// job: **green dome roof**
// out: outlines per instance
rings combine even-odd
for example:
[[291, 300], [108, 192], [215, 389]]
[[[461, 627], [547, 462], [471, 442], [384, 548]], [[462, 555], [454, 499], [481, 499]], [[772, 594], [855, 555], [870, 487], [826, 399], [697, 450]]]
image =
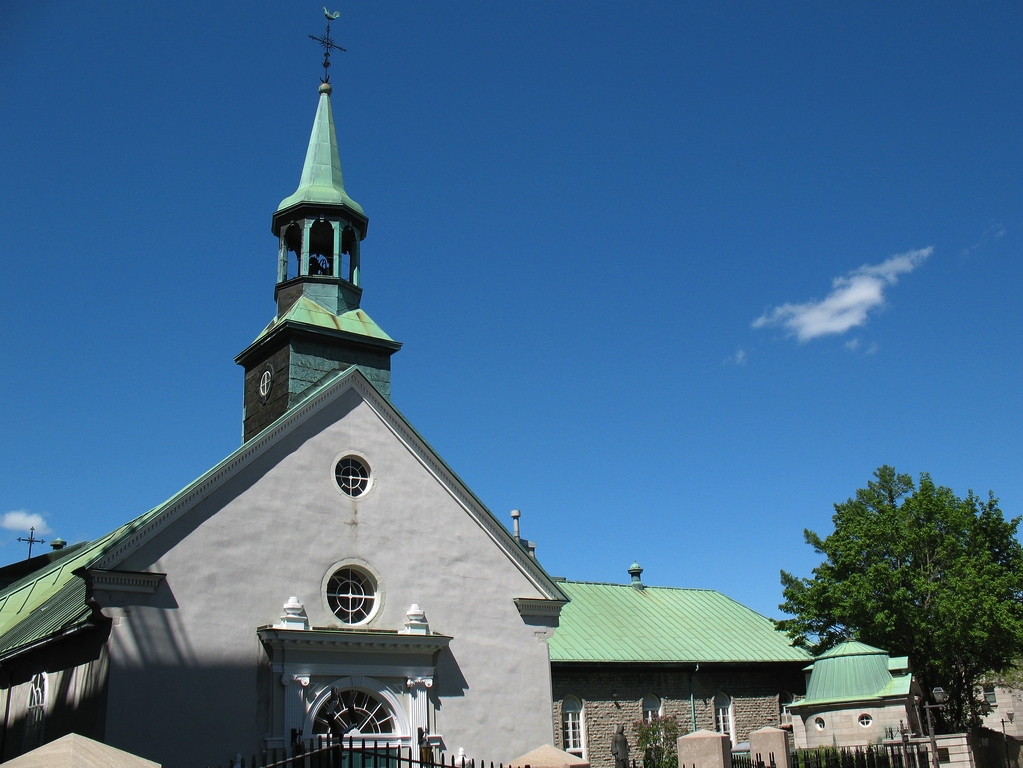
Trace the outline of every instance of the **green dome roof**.
[[884, 651], [856, 641], [846, 641], [817, 658], [814, 663], [804, 703], [879, 696], [890, 684], [893, 678], [889, 670], [889, 655]]

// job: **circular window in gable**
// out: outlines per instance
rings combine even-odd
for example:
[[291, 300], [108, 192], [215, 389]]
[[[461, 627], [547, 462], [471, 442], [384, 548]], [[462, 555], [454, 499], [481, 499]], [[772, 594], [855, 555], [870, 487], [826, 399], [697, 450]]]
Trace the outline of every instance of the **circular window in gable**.
[[859, 716], [858, 721], [861, 726], [865, 727], [869, 727], [872, 723], [872, 718], [870, 714], [864, 713]]
[[377, 589], [375, 581], [371, 575], [359, 568], [347, 566], [334, 572], [328, 581], [326, 591], [328, 605], [336, 617], [344, 624], [358, 624], [367, 620], [372, 614], [377, 602]]
[[370, 472], [368, 467], [360, 458], [353, 456], [346, 456], [337, 462], [335, 466], [335, 479], [341, 491], [352, 498], [357, 498], [365, 494], [369, 488], [370, 480]]

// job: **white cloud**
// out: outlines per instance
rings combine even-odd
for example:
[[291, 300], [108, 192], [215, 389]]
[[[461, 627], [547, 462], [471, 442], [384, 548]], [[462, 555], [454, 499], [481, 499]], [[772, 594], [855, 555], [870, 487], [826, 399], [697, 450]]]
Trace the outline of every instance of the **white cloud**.
[[932, 254], [933, 246], [895, 255], [877, 265], [865, 265], [833, 280], [831, 292], [823, 299], [797, 304], [787, 303], [768, 310], [752, 323], [752, 327], [783, 326], [801, 341], [831, 334], [840, 334], [866, 323], [870, 312], [884, 305], [886, 287], [896, 283], [899, 275], [911, 272]]
[[724, 362], [725, 364], [732, 363], [739, 366], [745, 365], [747, 356], [746, 350], [739, 348], [734, 355], [725, 358]]
[[996, 241], [1005, 235], [1007, 230], [1001, 223], [996, 221], [991, 223], [981, 234], [977, 241], [963, 249], [960, 254], [967, 256], [981, 248], [991, 241]]
[[0, 525], [3, 529], [27, 533], [33, 526], [36, 534], [49, 534], [51, 530], [41, 514], [28, 512], [27, 510], [16, 510], [5, 513], [0, 520]]

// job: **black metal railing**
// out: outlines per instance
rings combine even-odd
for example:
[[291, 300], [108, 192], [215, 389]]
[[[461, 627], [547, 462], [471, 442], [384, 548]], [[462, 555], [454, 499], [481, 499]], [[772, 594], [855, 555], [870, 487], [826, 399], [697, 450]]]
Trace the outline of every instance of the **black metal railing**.
[[738, 752], [733, 752], [731, 756], [732, 760], [732, 768], [776, 768], [775, 753], [770, 753], [765, 756], [760, 753]]
[[929, 768], [929, 757], [927, 745], [918, 743], [910, 744], [886, 744], [852, 748], [825, 748], [806, 750], [797, 750], [790, 755], [791, 768]]
[[237, 755], [226, 762], [219, 764], [216, 768], [506, 768], [503, 764], [472, 759], [456, 754], [437, 753], [435, 749], [402, 746], [391, 741], [350, 738], [335, 742], [327, 735], [315, 735], [294, 749], [290, 757], [283, 748], [272, 748], [249, 756]]

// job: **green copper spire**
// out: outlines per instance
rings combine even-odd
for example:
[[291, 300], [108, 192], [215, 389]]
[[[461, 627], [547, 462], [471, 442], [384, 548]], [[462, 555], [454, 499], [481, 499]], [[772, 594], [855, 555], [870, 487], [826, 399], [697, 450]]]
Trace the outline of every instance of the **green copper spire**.
[[344, 187], [336, 135], [329, 96], [332, 90], [329, 83], [322, 83], [319, 88], [320, 97], [298, 189], [290, 196], [282, 200], [277, 210], [280, 211], [300, 203], [337, 204], [343, 205], [364, 216], [363, 208], [348, 196]]
[[[259, 336], [234, 360], [245, 368], [243, 440], [249, 440], [340, 372], [356, 365], [383, 396], [390, 397], [391, 357], [402, 345], [392, 339], [361, 309], [361, 244], [367, 234], [368, 220], [361, 206], [345, 193], [330, 101], [331, 87], [326, 81], [319, 87], [319, 100], [298, 190], [283, 200], [271, 219], [271, 230], [277, 241], [276, 316]], [[321, 41], [329, 40], [329, 30]]]

